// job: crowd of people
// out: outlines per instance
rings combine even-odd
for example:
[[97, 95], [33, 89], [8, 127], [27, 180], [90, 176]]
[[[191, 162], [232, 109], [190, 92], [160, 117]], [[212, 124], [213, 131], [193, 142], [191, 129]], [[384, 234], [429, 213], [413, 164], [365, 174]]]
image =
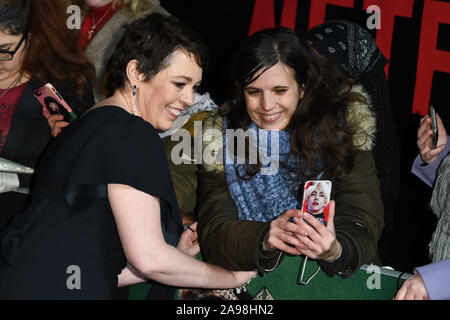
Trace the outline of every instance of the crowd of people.
[[[220, 107], [207, 95], [198, 93], [210, 54], [201, 36], [169, 13], [155, 0], [87, 0], [59, 1], [1, 0], [0, 5], [0, 157], [34, 169], [34, 174], [0, 171], [0, 299], [113, 299], [118, 288], [151, 280], [155, 283], [152, 298], [164, 298], [168, 287], [223, 289], [241, 287], [258, 275], [273, 271], [287, 254], [316, 260], [327, 276], [351, 277], [363, 264], [382, 264], [379, 244], [383, 230], [391, 230], [399, 178], [398, 142], [383, 69], [387, 62], [368, 33], [356, 24], [346, 21], [331, 21], [310, 30], [305, 37], [284, 27], [265, 29], [250, 35], [235, 53], [230, 75], [235, 93]], [[448, 235], [450, 144], [442, 119], [438, 116], [438, 146], [434, 146], [429, 115], [421, 120], [417, 141], [419, 153], [411, 171], [434, 189], [430, 205], [439, 221], [429, 247], [433, 263], [415, 269], [415, 274], [404, 282], [394, 299], [449, 299], [450, 240]], [[50, 82], [78, 117], [73, 123], [39, 103], [32, 93]], [[194, 120], [202, 120], [201, 135], [189, 134], [190, 139], [202, 139], [202, 152], [183, 149], [183, 163], [174, 163], [175, 145], [170, 138], [180, 127], [192, 132]], [[66, 8], [73, 3], [82, 9], [81, 29], [71, 31], [66, 25]], [[68, 289], [68, 268], [75, 266], [83, 271], [83, 290]], [[240, 140], [238, 132], [251, 132]], [[207, 150], [213, 161], [204, 159]], [[391, 151], [390, 161], [382, 155]]]

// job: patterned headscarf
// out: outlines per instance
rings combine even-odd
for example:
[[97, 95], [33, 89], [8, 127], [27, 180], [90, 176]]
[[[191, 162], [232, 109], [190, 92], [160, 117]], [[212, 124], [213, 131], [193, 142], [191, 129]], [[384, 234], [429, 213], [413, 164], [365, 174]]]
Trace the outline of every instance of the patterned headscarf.
[[388, 61], [381, 53], [371, 35], [366, 29], [355, 23], [343, 20], [334, 20], [323, 23], [309, 30], [306, 36], [306, 40], [323, 56], [340, 64], [346, 72], [348, 76], [358, 82], [371, 73], [384, 67]]

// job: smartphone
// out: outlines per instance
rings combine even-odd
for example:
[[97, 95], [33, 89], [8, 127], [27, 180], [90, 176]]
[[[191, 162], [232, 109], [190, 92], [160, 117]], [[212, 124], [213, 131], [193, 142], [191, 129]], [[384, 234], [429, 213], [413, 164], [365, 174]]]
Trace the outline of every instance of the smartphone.
[[328, 180], [310, 180], [305, 183], [304, 187], [302, 208], [303, 212], [307, 212], [311, 214], [315, 217], [325, 225], [327, 225], [328, 213], [332, 187], [332, 182]]
[[75, 113], [66, 102], [52, 84], [48, 83], [43, 86], [33, 91], [33, 94], [43, 107], [47, 109], [51, 114], [60, 114], [64, 116], [64, 121], [72, 122], [78, 118]]
[[429, 113], [431, 120], [433, 135], [432, 140], [433, 138], [433, 149], [437, 148], [438, 136], [438, 130], [436, 113], [434, 108], [431, 104], [429, 108]]

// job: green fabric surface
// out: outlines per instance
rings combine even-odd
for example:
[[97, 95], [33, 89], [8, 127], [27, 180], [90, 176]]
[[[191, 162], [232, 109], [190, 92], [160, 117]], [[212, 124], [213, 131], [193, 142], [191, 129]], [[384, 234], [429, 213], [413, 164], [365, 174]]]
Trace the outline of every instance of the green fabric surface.
[[[361, 269], [351, 276], [345, 279], [337, 275], [333, 277], [328, 277], [322, 270], [306, 285], [300, 285], [296, 283], [300, 278], [300, 272], [304, 257], [286, 256], [281, 263], [276, 269], [262, 277], [258, 276], [247, 285], [248, 291], [253, 297], [265, 287], [275, 300], [389, 300], [393, 298], [397, 291], [397, 281], [399, 286], [405, 281], [394, 276], [377, 273], [380, 269], [369, 271]], [[151, 286], [148, 282], [130, 286], [129, 295], [129, 300], [141, 300], [145, 298]], [[318, 266], [317, 262], [308, 260], [306, 264], [303, 281], [306, 281], [310, 276], [314, 274]]]
[[[390, 276], [375, 272], [368, 272], [361, 269], [351, 276], [345, 279], [338, 275], [331, 277], [327, 276], [322, 270], [305, 285], [296, 284], [300, 281], [301, 268], [304, 258], [300, 257], [286, 256], [281, 264], [273, 271], [262, 277], [258, 277], [250, 282], [247, 287], [250, 294], [255, 295], [265, 286], [269, 291], [275, 300], [324, 300], [328, 299], [333, 300], [371, 300], [376, 299], [389, 300], [393, 298], [397, 291], [397, 277]], [[317, 262], [308, 260], [306, 264], [303, 280], [304, 283], [314, 274], [318, 267]]]

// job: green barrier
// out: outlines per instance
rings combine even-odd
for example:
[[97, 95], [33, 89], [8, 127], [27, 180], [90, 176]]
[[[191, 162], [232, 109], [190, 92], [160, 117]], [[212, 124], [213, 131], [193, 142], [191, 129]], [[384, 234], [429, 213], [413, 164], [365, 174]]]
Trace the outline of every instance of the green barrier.
[[[288, 256], [283, 261], [274, 271], [262, 277], [258, 277], [249, 283], [247, 287], [250, 294], [255, 295], [266, 287], [275, 300], [320, 300], [324, 299], [341, 300], [375, 300], [383, 300], [392, 299], [395, 295], [397, 291], [397, 285], [401, 285], [405, 278], [401, 273], [376, 266], [371, 266], [365, 265], [353, 275], [345, 279], [338, 275], [331, 277], [327, 276], [321, 269], [306, 285], [297, 284], [300, 282], [301, 267], [305, 258]], [[316, 271], [318, 267], [317, 262], [308, 260], [304, 272], [303, 282], [306, 282]]]
[[[351, 276], [345, 279], [338, 275], [331, 277], [328, 276], [321, 270], [305, 285], [298, 284], [300, 278], [301, 268], [304, 261], [304, 257], [286, 256], [281, 263], [276, 269], [262, 277], [258, 276], [250, 282], [247, 286], [248, 293], [255, 297], [259, 292], [265, 300], [267, 293], [275, 300], [389, 300], [394, 297], [399, 287], [410, 274], [402, 273], [373, 265], [364, 265], [355, 273]], [[145, 298], [151, 287], [148, 283], [141, 284], [130, 286], [129, 295], [129, 299], [133, 300], [137, 299], [140, 300]], [[316, 272], [318, 265], [316, 261], [307, 260], [304, 273], [303, 281], [305, 282]], [[174, 296], [178, 297], [178, 293]]]

